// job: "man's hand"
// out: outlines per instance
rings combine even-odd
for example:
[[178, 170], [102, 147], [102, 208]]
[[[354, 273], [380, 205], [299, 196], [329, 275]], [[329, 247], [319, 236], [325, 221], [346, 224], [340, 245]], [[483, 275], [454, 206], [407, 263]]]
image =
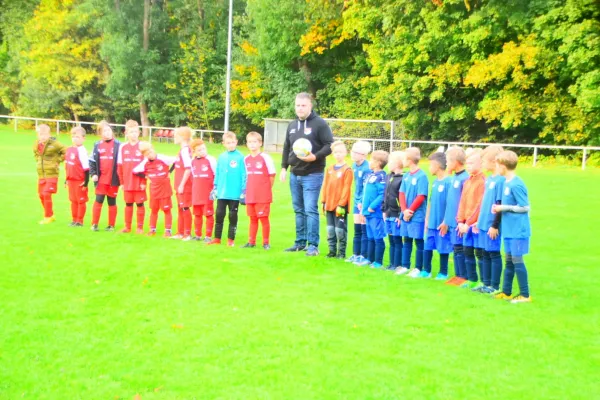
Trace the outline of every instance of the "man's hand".
[[98, 175], [93, 175], [92, 177], [92, 181], [94, 182], [98, 182]]
[[494, 240], [498, 237], [499, 231], [497, 228], [490, 227], [488, 231], [488, 236], [493, 240]]
[[297, 157], [301, 160], [305, 162], [312, 162], [316, 161], [316, 156], [312, 153], [311, 153], [305, 157]]
[[287, 170], [282, 168], [280, 174], [280, 180], [281, 182], [285, 182], [287, 173]]
[[440, 236], [443, 237], [447, 234], [448, 230], [448, 226], [443, 221], [437, 228], [440, 232]]

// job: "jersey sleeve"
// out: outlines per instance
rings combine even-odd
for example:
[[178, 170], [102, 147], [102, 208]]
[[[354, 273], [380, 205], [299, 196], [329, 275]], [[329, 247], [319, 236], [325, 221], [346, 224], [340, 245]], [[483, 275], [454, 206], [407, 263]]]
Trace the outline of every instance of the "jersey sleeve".
[[191, 168], [191, 157], [190, 152], [188, 147], [184, 148], [180, 151], [182, 161], [184, 168], [189, 169]]
[[119, 146], [119, 148], [117, 156], [117, 165], [122, 165], [123, 163], [123, 158], [122, 154], [123, 150], [123, 146]]
[[418, 188], [417, 186], [418, 191], [417, 195], [421, 195], [428, 196], [429, 186], [429, 181], [426, 174], [423, 173], [419, 178], [418, 181]]
[[515, 185], [512, 189], [512, 193], [516, 201], [517, 205], [523, 207], [531, 205], [529, 203], [527, 190], [525, 186], [521, 181], [519, 184]]
[[132, 173], [137, 174], [143, 173], [144, 172], [147, 161], [148, 161], [147, 158], [143, 158], [145, 159], [133, 168]]
[[206, 157], [209, 163], [211, 169], [213, 173], [213, 175], [216, 175], [217, 167], [217, 160], [212, 156], [209, 155]]
[[276, 174], [275, 165], [271, 156], [263, 153], [262, 157], [266, 166], [269, 176], [273, 176]]
[[176, 157], [163, 155], [162, 154], [158, 154], [156, 158], [169, 166], [173, 165], [176, 161]]
[[76, 149], [78, 149], [78, 157], [84, 171], [89, 171], [90, 167], [89, 162], [89, 158], [87, 152], [87, 151], [84, 146], [80, 146]]

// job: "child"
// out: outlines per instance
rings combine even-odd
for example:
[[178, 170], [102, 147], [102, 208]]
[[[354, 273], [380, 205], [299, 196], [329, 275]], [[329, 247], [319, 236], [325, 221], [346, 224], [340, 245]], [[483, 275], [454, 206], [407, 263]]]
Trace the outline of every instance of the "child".
[[495, 172], [495, 159], [503, 150], [502, 146], [492, 145], [484, 149], [481, 155], [482, 159], [483, 169], [487, 172], [493, 173], [486, 178], [484, 192], [477, 224], [478, 236], [478, 244], [475, 246], [482, 249], [481, 275], [482, 284], [472, 290], [475, 291], [489, 294], [499, 290], [500, 280], [502, 272], [501, 243], [499, 228], [501, 213], [492, 214], [492, 206], [501, 202], [505, 178]]
[[191, 241], [191, 235], [192, 217], [190, 209], [192, 205], [192, 179], [190, 179], [191, 171], [191, 151], [189, 145], [192, 135], [192, 130], [188, 127], [181, 127], [175, 130], [174, 140], [175, 144], [180, 144], [180, 150], [178, 154], [174, 165], [175, 173], [175, 179], [174, 186], [177, 194], [178, 210], [178, 225], [177, 234], [171, 237], [173, 239], [180, 239], [184, 241]]
[[75, 227], [82, 227], [86, 209], [86, 204], [88, 200], [89, 166], [89, 160], [87, 151], [83, 145], [86, 133], [82, 127], [74, 127], [71, 132], [73, 146], [67, 149], [65, 157], [66, 181], [68, 186], [69, 194], [69, 200], [71, 204], [72, 223], [68, 226]]
[[194, 157], [191, 164], [192, 182], [192, 202], [194, 218], [195, 232], [195, 236], [192, 240], [202, 240], [203, 217], [206, 218], [205, 242], [210, 242], [214, 224], [214, 216], [213, 200], [209, 198], [214, 186], [214, 179], [216, 172], [216, 159], [207, 154], [207, 149], [205, 143], [200, 139], [195, 139], [190, 142], [190, 148]]
[[485, 186], [485, 176], [481, 170], [481, 149], [474, 149], [467, 158], [466, 169], [470, 176], [465, 183], [457, 214], [458, 232], [462, 235], [466, 269], [467, 273], [467, 280], [459, 287], [472, 289], [478, 286], [477, 261], [481, 267], [482, 249], [474, 247], [478, 244], [478, 233], [476, 225], [478, 221], [481, 203]]
[[506, 265], [502, 291], [494, 294], [496, 299], [511, 299], [513, 278], [516, 272], [520, 295], [513, 297], [511, 303], [518, 303], [531, 302], [531, 297], [529, 291], [528, 274], [522, 257], [529, 253], [529, 242], [531, 234], [529, 215], [530, 206], [527, 189], [522, 179], [516, 175], [515, 171], [518, 161], [516, 153], [509, 151], [504, 151], [496, 157], [496, 172], [505, 178], [502, 200], [500, 205], [496, 204], [492, 205], [492, 213], [502, 213], [501, 228], [504, 239], [504, 244]]
[[372, 172], [366, 159], [371, 150], [371, 145], [365, 141], [358, 141], [352, 146], [351, 159], [353, 160], [352, 169], [354, 173], [354, 179], [355, 185], [353, 214], [354, 226], [353, 249], [353, 255], [345, 261], [348, 262], [363, 262], [368, 248], [367, 229], [366, 224], [362, 223], [363, 219], [361, 214], [363, 193], [366, 177]]
[[147, 142], [141, 142], [139, 145], [140, 151], [145, 158], [140, 164], [133, 169], [133, 173], [143, 178], [147, 177], [150, 182], [150, 207], [151, 211], [149, 236], [155, 236], [159, 209], [164, 211], [165, 227], [164, 237], [171, 238], [172, 215], [171, 211], [172, 207], [172, 195], [173, 193], [169, 173], [170, 168], [175, 161], [175, 157], [170, 157], [162, 155], [157, 155], [151, 144]]
[[223, 141], [226, 151], [220, 155], [217, 161], [217, 170], [215, 176], [213, 193], [217, 199], [216, 226], [214, 239], [208, 245], [220, 244], [227, 207], [229, 212], [228, 246], [233, 247], [237, 228], [238, 216], [238, 209], [241, 196], [245, 194], [247, 177], [245, 167], [243, 154], [236, 149], [237, 143], [236, 135], [232, 132], [226, 132], [223, 136]]
[[274, 183], [276, 170], [272, 158], [267, 154], [261, 152], [262, 140], [262, 136], [257, 132], [249, 132], [246, 137], [247, 146], [251, 154], [245, 157], [245, 162], [247, 177], [247, 187], [245, 195], [245, 201], [247, 209], [247, 214], [250, 219], [249, 234], [249, 241], [242, 248], [252, 248], [256, 246], [256, 239], [259, 221], [262, 226], [263, 249], [270, 250], [270, 223], [269, 219], [270, 211], [270, 205], [272, 202], [272, 188]]
[[419, 278], [431, 278], [433, 250], [437, 250], [440, 258], [440, 269], [435, 279], [438, 280], [446, 280], [448, 273], [448, 265], [449, 255], [452, 250], [452, 245], [448, 234], [441, 235], [440, 228], [443, 223], [444, 216], [446, 211], [448, 190], [450, 186], [450, 179], [446, 173], [446, 155], [442, 152], [435, 152], [429, 158], [430, 162], [429, 167], [429, 172], [436, 177], [432, 185], [427, 211], [424, 250], [424, 270], [420, 273]]
[[411, 254], [414, 240], [416, 247], [415, 267], [409, 274], [410, 277], [416, 277], [419, 275], [423, 265], [423, 260], [425, 217], [427, 206], [427, 198], [429, 186], [429, 182], [426, 173], [419, 168], [418, 164], [420, 160], [420, 150], [414, 146], [405, 150], [409, 173], [404, 175], [400, 189], [399, 196], [400, 207], [402, 212], [401, 235], [403, 239], [402, 267], [397, 270], [396, 274], [401, 275], [405, 274], [409, 271], [411, 263]]
[[387, 269], [394, 271], [402, 266], [402, 238], [400, 234], [400, 226], [401, 222], [400, 215], [400, 208], [398, 200], [400, 186], [402, 182], [405, 154], [402, 150], [390, 153], [388, 167], [390, 171], [387, 181], [386, 186], [383, 209], [383, 214], [385, 221], [385, 225], [390, 245], [389, 250], [389, 255], [390, 263]]
[[446, 153], [447, 169], [449, 173], [455, 173], [450, 178], [450, 183], [446, 200], [446, 208], [443, 221], [439, 228], [441, 237], [448, 235], [453, 248], [453, 256], [455, 276], [446, 282], [449, 285], [459, 286], [465, 282], [467, 277], [464, 256], [464, 251], [462, 237], [457, 228], [457, 215], [464, 184], [468, 178], [468, 174], [464, 167], [466, 160], [466, 153], [461, 147], [455, 146], [449, 148]]
[[55, 221], [53, 210], [52, 195], [57, 192], [57, 185], [59, 173], [59, 165], [64, 159], [66, 151], [66, 147], [55, 139], [50, 136], [50, 126], [43, 124], [38, 126], [37, 130], [38, 140], [34, 143], [33, 153], [37, 164], [38, 182], [38, 195], [44, 209], [44, 218], [38, 223], [43, 224], [48, 224]]
[[387, 164], [388, 160], [388, 153], [384, 151], [378, 150], [372, 153], [369, 165], [373, 172], [366, 177], [364, 190], [361, 213], [363, 220], [367, 227], [368, 249], [366, 257], [362, 260], [358, 260], [353, 264], [361, 266], [369, 265], [373, 268], [382, 268], [383, 258], [385, 250], [385, 244], [384, 239], [386, 235], [385, 231], [382, 208], [385, 191], [386, 174], [383, 170]]
[[326, 257], [331, 258], [345, 259], [346, 254], [347, 236], [347, 220], [348, 206], [350, 201], [353, 177], [353, 173], [350, 167], [345, 162], [347, 152], [345, 144], [341, 141], [336, 141], [331, 146], [332, 152], [335, 164], [326, 169], [322, 193], [322, 205], [323, 211], [326, 216], [327, 226], [327, 234], [329, 251]]
[[99, 133], [103, 139], [95, 143], [90, 162], [90, 174], [96, 187], [95, 193], [96, 197], [93, 207], [92, 224], [91, 231], [99, 231], [98, 225], [104, 200], [107, 198], [109, 212], [108, 219], [108, 225], [105, 231], [114, 231], [117, 213], [116, 199], [120, 183], [118, 174], [117, 161], [120, 146], [120, 142], [114, 138], [113, 130], [106, 121], [101, 121], [99, 125]]
[[146, 180], [132, 173], [134, 167], [143, 162], [143, 157], [139, 147], [139, 134], [140, 136], [139, 124], [133, 120], [128, 120], [125, 125], [126, 132], [125, 133], [128, 142], [120, 146], [117, 159], [117, 168], [119, 179], [124, 191], [125, 211], [125, 226], [120, 233], [131, 233], [134, 207], [135, 203], [137, 207], [137, 225], [136, 234], [143, 234], [145, 214], [146, 189]]

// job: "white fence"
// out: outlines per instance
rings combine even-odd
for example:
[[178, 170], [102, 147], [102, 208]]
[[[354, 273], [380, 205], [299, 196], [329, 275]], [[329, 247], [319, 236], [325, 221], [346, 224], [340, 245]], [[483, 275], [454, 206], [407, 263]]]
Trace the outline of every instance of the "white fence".
[[[49, 119], [45, 118], [27, 117], [0, 115], [0, 119], [13, 120], [15, 133], [18, 129], [18, 121], [35, 121], [36, 129], [40, 122], [41, 122], [56, 126], [56, 134], [60, 134], [60, 124], [63, 124], [67, 126], [83, 126], [81, 125], [97, 126], [98, 124], [94, 122], [90, 122], [66, 120]], [[170, 127], [143, 126], [140, 126], [141, 129], [148, 129], [149, 133], [148, 140], [152, 141], [154, 131], [165, 130], [171, 131], [177, 128]], [[210, 135], [215, 134], [222, 135], [225, 131], [212, 130], [192, 129], [195, 135], [202, 139], [204, 138], [204, 135]], [[125, 127], [125, 124], [110, 123], [110, 127]], [[66, 130], [70, 132], [70, 129]]]

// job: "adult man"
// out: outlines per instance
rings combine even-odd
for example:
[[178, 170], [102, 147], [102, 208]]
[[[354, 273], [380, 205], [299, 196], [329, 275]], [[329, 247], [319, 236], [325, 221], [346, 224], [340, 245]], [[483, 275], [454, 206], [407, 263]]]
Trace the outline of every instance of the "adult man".
[[[296, 96], [295, 107], [297, 119], [291, 122], [287, 129], [282, 158], [282, 169], [280, 175], [281, 182], [285, 181], [288, 166], [291, 166], [290, 187], [295, 218], [296, 230], [296, 239], [293, 246], [284, 250], [290, 252], [307, 250], [306, 256], [318, 256], [319, 234], [319, 222], [318, 199], [323, 181], [326, 158], [331, 152], [333, 137], [331, 130], [325, 121], [312, 111], [312, 97], [307, 93], [300, 93]], [[293, 143], [300, 138], [308, 139], [312, 145], [312, 152], [305, 157], [299, 157], [292, 151]]]

